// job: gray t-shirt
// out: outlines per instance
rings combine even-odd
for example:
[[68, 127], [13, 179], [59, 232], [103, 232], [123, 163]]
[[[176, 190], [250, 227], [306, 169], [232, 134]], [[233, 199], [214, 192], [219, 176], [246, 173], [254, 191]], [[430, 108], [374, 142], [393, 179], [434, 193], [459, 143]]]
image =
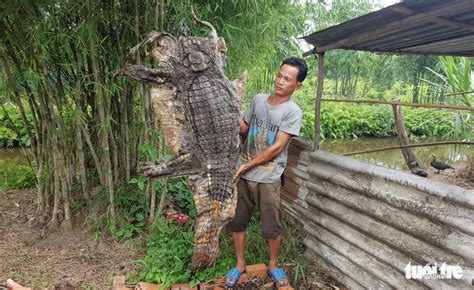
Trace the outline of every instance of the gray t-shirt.
[[[294, 136], [298, 136], [301, 128], [302, 114], [300, 108], [291, 100], [273, 107], [267, 101], [270, 95], [266, 94], [257, 94], [254, 98], [250, 106], [243, 116], [244, 121], [249, 125], [249, 129], [247, 137], [242, 146], [242, 151], [240, 157], [241, 163], [246, 163], [260, 154], [267, 148], [275, 143], [276, 137], [278, 130], [285, 132]], [[288, 153], [288, 144], [281, 153], [273, 159], [246, 172], [242, 177], [247, 180], [264, 183], [272, 183], [280, 181], [280, 177], [283, 172], [286, 165]]]

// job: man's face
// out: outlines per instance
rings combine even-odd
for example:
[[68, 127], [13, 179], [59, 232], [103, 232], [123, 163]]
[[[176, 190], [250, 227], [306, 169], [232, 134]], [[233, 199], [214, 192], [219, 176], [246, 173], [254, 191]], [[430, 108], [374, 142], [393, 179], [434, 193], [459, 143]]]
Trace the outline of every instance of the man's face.
[[292, 93], [300, 88], [302, 84], [296, 80], [299, 72], [299, 68], [285, 64], [281, 66], [281, 67], [277, 75], [275, 80], [275, 84], [274, 95], [281, 97], [286, 97], [291, 96]]

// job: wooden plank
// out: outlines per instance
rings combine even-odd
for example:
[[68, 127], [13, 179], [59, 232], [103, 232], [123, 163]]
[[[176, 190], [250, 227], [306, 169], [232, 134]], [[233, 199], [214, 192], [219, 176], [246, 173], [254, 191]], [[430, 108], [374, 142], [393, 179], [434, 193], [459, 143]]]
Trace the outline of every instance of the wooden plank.
[[419, 13], [415, 15], [409, 16], [401, 20], [388, 23], [372, 30], [350, 36], [324, 46], [316, 48], [316, 53], [324, 52], [333, 49], [344, 47], [349, 47], [368, 40], [385, 35], [385, 34], [397, 32], [405, 30], [417, 25], [422, 24], [437, 17], [464, 11], [466, 9], [472, 8], [474, 0], [469, 0], [465, 1], [450, 1], [444, 6], [437, 9]]
[[318, 150], [319, 149], [320, 137], [320, 113], [321, 115], [320, 109], [323, 91], [324, 79], [325, 75], [324, 64], [324, 53], [318, 53], [318, 82], [316, 95], [315, 106], [315, 111], [314, 134], [314, 142], [313, 146], [314, 150]]
[[[401, 111], [401, 106], [394, 104], [393, 109], [397, 133], [397, 137], [401, 146], [410, 144], [407, 136], [403, 118], [403, 115]], [[400, 148], [406, 164], [410, 170], [418, 166], [418, 161], [415, 155], [412, 150], [408, 146]]]
[[402, 106], [418, 107], [429, 108], [441, 108], [457, 110], [461, 110], [474, 111], [474, 107], [462, 106], [451, 105], [433, 104], [424, 104], [395, 102], [391, 101], [371, 100], [352, 100], [332, 99], [322, 99], [322, 101], [333, 102], [359, 103], [378, 104], [385, 104], [394, 105], [394, 104]]

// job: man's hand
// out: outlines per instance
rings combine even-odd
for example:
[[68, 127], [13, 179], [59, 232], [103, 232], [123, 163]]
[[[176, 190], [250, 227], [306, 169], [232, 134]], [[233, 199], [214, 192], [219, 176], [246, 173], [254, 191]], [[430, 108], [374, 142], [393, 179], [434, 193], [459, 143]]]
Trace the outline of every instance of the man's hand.
[[249, 165], [248, 164], [244, 164], [240, 166], [236, 173], [235, 178], [236, 182], [239, 181], [240, 177], [249, 170], [251, 169]]
[[260, 154], [253, 159], [246, 163], [240, 166], [236, 173], [235, 178], [237, 182], [242, 175], [251, 169], [255, 167], [265, 163], [271, 160], [281, 153], [289, 142], [290, 142], [292, 135], [289, 134], [280, 130], [278, 130], [277, 136], [274, 144], [267, 148]]

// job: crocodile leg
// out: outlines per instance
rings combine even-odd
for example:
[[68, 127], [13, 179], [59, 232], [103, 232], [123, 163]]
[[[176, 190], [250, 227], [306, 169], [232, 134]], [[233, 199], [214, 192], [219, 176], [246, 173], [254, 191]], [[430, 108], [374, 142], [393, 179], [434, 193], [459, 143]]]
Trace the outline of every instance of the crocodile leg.
[[160, 165], [156, 165], [146, 166], [142, 168], [143, 173], [145, 176], [152, 177], [167, 176], [171, 177], [184, 176], [201, 173], [203, 171], [201, 167], [200, 162], [190, 153], [183, 154], [179, 154], [174, 157], [169, 161], [164, 164]]

